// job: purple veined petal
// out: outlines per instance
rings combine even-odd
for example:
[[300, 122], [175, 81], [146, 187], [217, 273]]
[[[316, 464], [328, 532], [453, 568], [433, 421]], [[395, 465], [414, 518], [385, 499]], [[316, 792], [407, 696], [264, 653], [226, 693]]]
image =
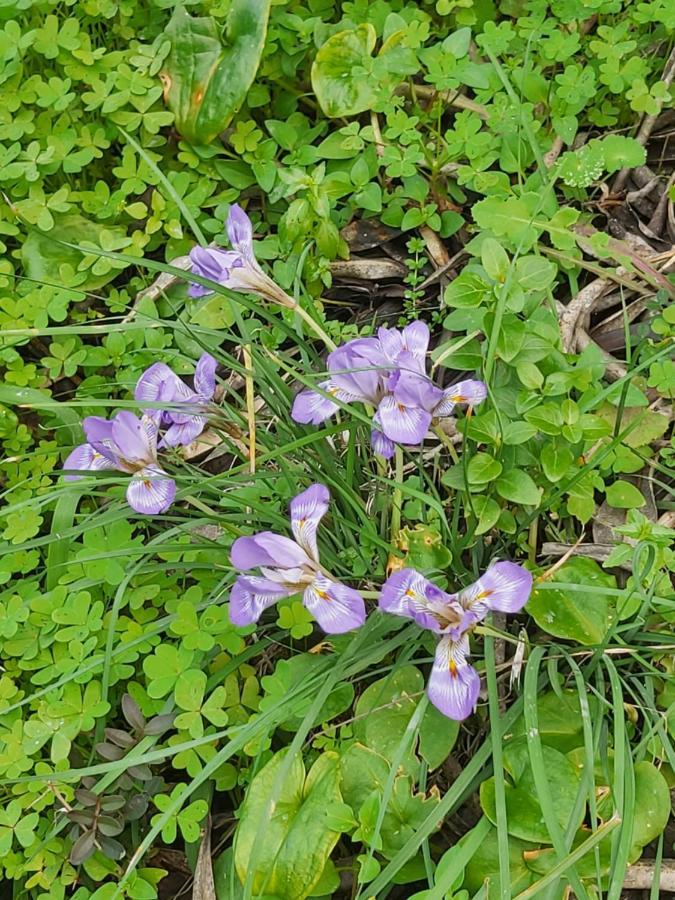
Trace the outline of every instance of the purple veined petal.
[[226, 225], [227, 234], [232, 248], [242, 254], [248, 257], [253, 257], [253, 247], [252, 245], [253, 233], [252, 225], [250, 219], [246, 213], [237, 203], [231, 205], [228, 214]]
[[289, 507], [292, 531], [296, 541], [309, 555], [315, 562], [319, 561], [316, 533], [321, 520], [328, 510], [330, 495], [328, 488], [317, 482], [291, 500]]
[[433, 410], [443, 398], [443, 391], [439, 388], [425, 375], [411, 369], [412, 355], [407, 352], [401, 355], [400, 367], [395, 378], [390, 380], [392, 393], [398, 402], [408, 406], [417, 406], [429, 412]]
[[442, 633], [444, 629], [460, 621], [461, 611], [457, 608], [454, 597], [441, 590], [416, 570], [411, 568], [403, 568], [389, 577], [382, 588], [378, 607], [385, 612], [413, 619], [419, 626], [437, 633]]
[[128, 410], [124, 410], [116, 414], [112, 421], [112, 439], [114, 446], [122, 459], [131, 463], [142, 463], [149, 466], [156, 462], [157, 425], [150, 416], [139, 418]]
[[472, 407], [477, 405], [485, 400], [487, 396], [487, 388], [484, 382], [477, 380], [465, 380], [449, 387], [443, 392], [443, 396], [433, 412], [434, 416], [439, 417], [450, 416], [456, 404], [466, 404]]
[[431, 413], [419, 407], [406, 405], [398, 402], [393, 395], [387, 394], [378, 405], [376, 422], [380, 427], [385, 436], [396, 443], [408, 445], [419, 445], [424, 441], [432, 419]]
[[[63, 463], [63, 470], [70, 470], [91, 471], [109, 469], [114, 469], [116, 464], [101, 454], [90, 443], [84, 443], [74, 448]], [[63, 480], [70, 481], [77, 481], [81, 476], [74, 475], [66, 475]]]
[[311, 561], [305, 551], [292, 539], [269, 531], [265, 531], [249, 536], [237, 538], [232, 545], [230, 556], [232, 564], [235, 568], [243, 571], [259, 567], [266, 567], [288, 569], [310, 565]]
[[430, 338], [430, 333], [428, 325], [423, 321], [417, 320], [404, 327], [402, 334], [404, 349], [408, 351], [418, 360], [424, 360], [427, 352]]
[[230, 591], [229, 604], [229, 613], [232, 624], [242, 627], [252, 624], [257, 621], [264, 610], [279, 600], [296, 592], [287, 587], [258, 576], [249, 576], [239, 575]]
[[169, 366], [162, 362], [157, 362], [144, 371], [137, 382], [133, 398], [140, 402], [167, 401], [173, 399], [176, 383], [181, 381]]
[[430, 700], [443, 714], [454, 720], [461, 721], [465, 719], [474, 711], [480, 690], [480, 679], [475, 669], [468, 663], [469, 647], [468, 638], [465, 636], [456, 642], [448, 637], [442, 638], [437, 647], [431, 674], [428, 683], [427, 692]]
[[398, 365], [402, 354], [410, 354], [409, 366], [422, 375], [425, 371], [425, 360], [430, 337], [429, 327], [422, 321], [416, 321], [406, 326], [403, 330], [383, 328], [378, 329], [378, 338], [389, 361]]
[[377, 329], [378, 339], [382, 349], [388, 361], [392, 364], [396, 364], [399, 354], [403, 352], [405, 348], [402, 332], [398, 329], [392, 328], [387, 328], [383, 326]]
[[469, 615], [470, 624], [480, 621], [490, 610], [508, 613], [518, 612], [526, 604], [532, 590], [533, 580], [532, 574], [522, 566], [508, 561], [500, 561], [492, 564], [476, 582], [460, 592], [458, 596], [459, 601]]
[[305, 589], [303, 596], [303, 602], [325, 633], [334, 634], [344, 633], [359, 627], [364, 624], [366, 616], [365, 603], [359, 592], [339, 582], [336, 582], [320, 574], [310, 586]]
[[373, 452], [385, 459], [390, 459], [394, 456], [396, 447], [395, 443], [388, 438], [380, 431], [374, 428], [371, 432], [371, 441]]
[[117, 464], [118, 458], [115, 451], [114, 442], [112, 436], [112, 422], [101, 417], [95, 416], [89, 416], [83, 420], [82, 425], [87, 441], [102, 455], [108, 459], [114, 464]]
[[380, 357], [374, 352], [371, 356], [364, 355], [346, 347], [341, 347], [329, 354], [328, 361], [328, 368], [331, 374], [330, 380], [333, 387], [339, 389], [342, 402], [352, 402], [357, 401], [377, 405], [383, 389], [384, 376], [389, 373], [382, 370]]
[[211, 400], [215, 392], [216, 384], [215, 374], [217, 363], [214, 357], [207, 353], [203, 353], [195, 366], [194, 383], [195, 391], [205, 400]]
[[155, 515], [166, 512], [175, 500], [176, 486], [175, 481], [169, 477], [159, 467], [148, 467], [132, 476], [126, 492], [126, 498], [130, 507], [138, 513], [146, 515]]
[[186, 417], [186, 421], [178, 423], [174, 421], [166, 431], [159, 445], [161, 447], [166, 447], [187, 446], [197, 439], [207, 425], [207, 417], [199, 415]]
[[[340, 408], [338, 404], [319, 392], [307, 389], [300, 392], [296, 395], [291, 412], [291, 418], [296, 422], [303, 424], [311, 424], [316, 425], [320, 424], [331, 416]], [[318, 386], [328, 393], [333, 389], [331, 381], [324, 381]]]
[[[231, 268], [237, 264], [241, 264], [240, 255], [236, 252], [213, 248], [194, 247], [190, 252], [191, 269], [194, 274], [218, 284], [224, 283]], [[211, 292], [208, 288], [195, 283], [191, 283], [188, 290], [188, 295], [194, 298], [203, 296]]]

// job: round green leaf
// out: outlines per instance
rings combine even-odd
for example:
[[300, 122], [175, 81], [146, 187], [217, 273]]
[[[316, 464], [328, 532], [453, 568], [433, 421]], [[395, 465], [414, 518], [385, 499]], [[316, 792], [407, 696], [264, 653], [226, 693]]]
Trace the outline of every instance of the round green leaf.
[[642, 493], [632, 483], [620, 479], [606, 488], [606, 499], [609, 506], [620, 509], [633, 509], [642, 507], [646, 504], [646, 500]]
[[[537, 790], [527, 748], [527, 740], [518, 740], [507, 747], [504, 754], [504, 766], [514, 783], [505, 785], [508, 828], [509, 834], [523, 840], [550, 844], [551, 840], [537, 796]], [[575, 766], [560, 752], [549, 746], [543, 745], [542, 749], [546, 774], [555, 803], [556, 818], [562, 831], [569, 825], [575, 805], [577, 792], [581, 775]], [[495, 793], [494, 778], [490, 778], [480, 786], [480, 800], [484, 813], [492, 823], [496, 825]], [[579, 826], [582, 820], [584, 809], [579, 814]]]
[[496, 481], [496, 488], [499, 495], [510, 502], [531, 506], [539, 506], [541, 492], [529, 474], [521, 469], [514, 468], [502, 474]]
[[370, 108], [375, 100], [376, 93], [373, 81], [367, 76], [370, 68], [371, 57], [376, 41], [376, 31], [372, 24], [364, 23], [352, 30], [345, 30], [334, 35], [325, 42], [319, 50], [312, 66], [311, 77], [312, 86], [323, 112], [330, 117], [337, 117], [355, 115]]
[[502, 464], [488, 453], [478, 452], [473, 456], [469, 462], [467, 470], [468, 480], [471, 485], [481, 485], [492, 481], [498, 477], [502, 471]]
[[540, 627], [550, 635], [575, 641], [584, 645], [595, 645], [603, 640], [614, 615], [614, 605], [612, 596], [596, 590], [603, 587], [616, 588], [616, 578], [602, 570], [594, 560], [578, 557], [569, 560], [556, 572], [556, 583], [586, 586], [595, 590], [575, 590], [566, 591], [564, 587], [553, 588], [543, 585], [533, 591], [527, 606], [528, 610]]

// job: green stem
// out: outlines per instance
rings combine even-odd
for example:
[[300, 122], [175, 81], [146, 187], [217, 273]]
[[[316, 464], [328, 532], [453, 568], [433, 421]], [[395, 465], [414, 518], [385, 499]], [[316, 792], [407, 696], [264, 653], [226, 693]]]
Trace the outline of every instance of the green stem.
[[313, 332], [324, 344], [329, 351], [336, 350], [336, 345], [333, 341], [327, 334], [322, 327], [304, 308], [294, 301], [292, 309], [308, 326]]
[[442, 429], [438, 423], [432, 426], [434, 432], [446, 448], [454, 463], [459, 465], [459, 457], [455, 448], [447, 434]]
[[390, 539], [392, 544], [394, 544], [399, 534], [401, 521], [402, 499], [403, 463], [403, 451], [400, 445], [397, 445], [395, 452], [395, 472], [394, 489], [392, 497], [392, 503], [390, 523]]

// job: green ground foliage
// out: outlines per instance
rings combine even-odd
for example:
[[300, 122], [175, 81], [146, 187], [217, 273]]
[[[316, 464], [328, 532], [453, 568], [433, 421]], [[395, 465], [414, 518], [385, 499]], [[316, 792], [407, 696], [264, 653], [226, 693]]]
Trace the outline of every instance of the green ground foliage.
[[[292, 0], [185, 2], [170, 0], [8, 0], [0, 4], [0, 417], [2, 506], [0, 510], [0, 876], [3, 896], [33, 900], [150, 900], [188, 893], [203, 836], [210, 833], [216, 885], [203, 898], [452, 898], [620, 898], [627, 866], [645, 855], [655, 863], [651, 897], [657, 897], [661, 864], [675, 856], [669, 789], [675, 784], [673, 438], [675, 283], [663, 259], [642, 264], [633, 244], [606, 226], [614, 208], [627, 209], [626, 187], [610, 190], [621, 169], [651, 166], [667, 187], [673, 153], [636, 139], [639, 124], [674, 107], [666, 63], [675, 43], [675, 10], [669, 0]], [[289, 417], [293, 391], [319, 382], [326, 358], [308, 317], [336, 343], [421, 317], [431, 325], [433, 378], [450, 384], [465, 372], [488, 383], [489, 400], [389, 466], [371, 456], [368, 413], [356, 406], [317, 427], [298, 426]], [[59, 473], [67, 453], [82, 440], [81, 419], [137, 407], [132, 391], [141, 372], [159, 359], [187, 378], [204, 349], [218, 360], [219, 411], [209, 424], [210, 445], [165, 457], [179, 494], [169, 512], [149, 519], [129, 511], [117, 472], [68, 484]], [[376, 613], [374, 600], [389, 569], [412, 565], [449, 591], [467, 585], [496, 557], [524, 562], [539, 578], [525, 611], [487, 623], [473, 653], [484, 684], [475, 714], [460, 725], [443, 717], [423, 696], [435, 642], [413, 623]], [[228, 618], [229, 546], [238, 535], [266, 529], [285, 533], [288, 501], [315, 480], [331, 488], [331, 513], [318, 538], [325, 568], [365, 592], [372, 611], [363, 629], [325, 638], [297, 597], [282, 601], [255, 626], [236, 628]], [[305, 311], [305, 317], [223, 288], [197, 301], [177, 274], [195, 243], [226, 245], [224, 221], [235, 200], [252, 215], [261, 265]], [[617, 301], [615, 360], [596, 341], [562, 343], [559, 307], [603, 274]], [[675, 234], [628, 228], [666, 255]], [[593, 550], [550, 566], [580, 539]]]

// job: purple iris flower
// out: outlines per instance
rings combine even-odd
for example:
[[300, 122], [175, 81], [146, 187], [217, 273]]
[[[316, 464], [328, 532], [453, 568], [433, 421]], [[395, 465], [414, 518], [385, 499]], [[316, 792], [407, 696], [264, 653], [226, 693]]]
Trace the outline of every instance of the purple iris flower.
[[[253, 233], [251, 221], [248, 216], [238, 204], [232, 204], [229, 211], [226, 226], [227, 233], [232, 249], [228, 250], [210, 247], [195, 247], [190, 252], [192, 272], [237, 292], [252, 293], [285, 306], [295, 306], [294, 301], [265, 274], [256, 259], [253, 248]], [[198, 298], [210, 293], [209, 289], [199, 284], [191, 283], [188, 292], [191, 297]]]
[[135, 388], [135, 399], [140, 402], [162, 402], [167, 404], [167, 409], [156, 408], [144, 410], [144, 414], [153, 419], [158, 427], [165, 426], [166, 430], [158, 446], [163, 447], [172, 447], [191, 444], [202, 432], [207, 424], [206, 408], [214, 396], [216, 385], [215, 376], [216, 360], [207, 353], [203, 353], [196, 365], [194, 375], [194, 389], [189, 388], [172, 370], [167, 364], [160, 362], [153, 364], [141, 376]]
[[428, 684], [428, 694], [431, 701], [440, 711], [451, 719], [462, 720], [469, 716], [475, 708], [480, 688], [480, 677], [469, 661], [469, 631], [491, 611], [517, 613], [526, 603], [531, 592], [533, 580], [530, 572], [521, 566], [508, 561], [494, 562], [475, 583], [455, 594], [448, 594], [437, 587], [414, 569], [405, 568], [392, 575], [383, 586], [379, 606], [384, 611], [413, 619], [421, 627], [441, 635]]
[[[167, 511], [175, 499], [176, 484], [159, 466], [157, 460], [157, 425], [150, 416], [138, 417], [129, 411], [120, 411], [111, 421], [95, 416], [86, 417], [82, 422], [87, 442], [75, 448], [64, 461], [64, 469], [87, 471], [115, 469], [132, 476], [126, 492], [127, 501], [132, 509], [141, 514], [154, 515]], [[79, 475], [67, 475], [66, 480], [78, 480]]]
[[303, 390], [295, 397], [291, 418], [303, 424], [319, 424], [339, 410], [339, 403], [363, 402], [375, 408], [371, 438], [374, 451], [385, 458], [393, 456], [396, 444], [418, 445], [423, 442], [433, 418], [450, 415], [455, 405], [462, 402], [474, 406], [486, 399], [487, 389], [483, 382], [475, 380], [464, 381], [443, 390], [434, 385], [426, 373], [426, 355], [430, 336], [428, 327], [423, 321], [415, 321], [401, 330], [380, 328], [376, 337], [354, 339], [328, 355], [327, 364], [329, 378], [319, 384], [321, 391]]
[[[267, 531], [250, 536], [238, 538], [232, 545], [231, 560], [234, 567], [245, 573], [238, 576], [230, 592], [230, 618], [234, 625], [245, 626], [256, 622], [264, 610], [280, 599], [302, 592], [304, 604], [326, 633], [343, 633], [361, 626], [365, 620], [365, 606], [363, 598], [357, 591], [334, 580], [320, 565], [316, 536], [318, 524], [327, 511], [330, 497], [328, 489], [322, 484], [314, 484], [290, 501], [291, 528], [295, 539]], [[256, 568], [261, 574], [247, 574]]]

